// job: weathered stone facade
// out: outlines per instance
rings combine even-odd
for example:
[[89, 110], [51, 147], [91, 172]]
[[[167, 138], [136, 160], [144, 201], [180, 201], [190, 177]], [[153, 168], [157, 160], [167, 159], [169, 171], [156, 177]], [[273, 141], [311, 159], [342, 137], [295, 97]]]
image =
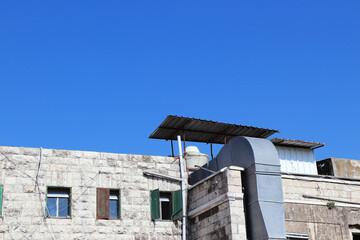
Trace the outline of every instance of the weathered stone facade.
[[[181, 221], [150, 221], [150, 209], [149, 190], [158, 189], [165, 191], [174, 191], [180, 189], [180, 183], [142, 175], [144, 170], [151, 170], [171, 176], [180, 177], [179, 162], [171, 157], [149, 156], [77, 151], [43, 149], [38, 181], [39, 190], [35, 184], [40, 157], [40, 149], [34, 148], [8, 147], [0, 147], [0, 183], [3, 187], [2, 218], [0, 220], [0, 239], [7, 239], [142, 239], [181, 239]], [[50, 218], [45, 218], [46, 196], [46, 186], [62, 186], [71, 188], [71, 218], [66, 219]], [[121, 189], [121, 219], [115, 220], [96, 219], [96, 188], [116, 188]]]
[[322, 176], [305, 176], [283, 175], [282, 181], [284, 194], [286, 227], [286, 232], [303, 233], [308, 234], [310, 240], [327, 240], [331, 239], [352, 240], [353, 238], [352, 234], [360, 232], [360, 180], [345, 180], [333, 178], [325, 178]]
[[189, 207], [188, 216], [190, 220], [189, 235], [189, 239], [240, 239], [246, 239], [245, 217], [244, 213], [242, 188], [241, 179], [241, 168], [232, 167], [223, 169], [223, 170], [201, 181], [189, 189], [188, 196]]
[[[308, 235], [310, 240], [328, 240], [332, 239], [353, 240], [352, 233], [360, 233], [360, 180], [346, 180], [335, 178], [326, 178], [323, 176], [310, 176], [291, 175], [283, 174], [282, 179], [284, 198], [286, 232], [291, 233], [298, 233]], [[207, 178], [198, 183], [189, 189], [189, 211], [190, 225], [188, 234], [191, 239], [246, 239], [245, 217], [241, 185], [241, 180], [240, 171], [232, 170], [235, 167], [230, 167]]]
[[[0, 183], [3, 187], [2, 216], [0, 220], [0, 239], [144, 239], [148, 240], [163, 239], [181, 239], [181, 221], [152, 221], [150, 215], [150, 191], [156, 189], [163, 191], [173, 191], [181, 189], [179, 182], [146, 176], [142, 173], [147, 170], [178, 178], [180, 177], [179, 161], [172, 157], [151, 156], [92, 152], [43, 149], [39, 172], [40, 148], [0, 147]], [[353, 240], [353, 233], [360, 233], [360, 180], [308, 175], [283, 174], [282, 178], [285, 212], [286, 232], [308, 234], [310, 240], [327, 240], [332, 239]], [[227, 167], [189, 187], [188, 192], [188, 239], [196, 240], [219, 239], [246, 239], [246, 227], [241, 176], [242, 169], [237, 167]], [[71, 218], [47, 218], [45, 213], [46, 201], [46, 190], [47, 186], [61, 186], [71, 188]], [[96, 219], [96, 188], [110, 188], [121, 189], [121, 219], [113, 220]], [[38, 173], [38, 188], [35, 182]]]

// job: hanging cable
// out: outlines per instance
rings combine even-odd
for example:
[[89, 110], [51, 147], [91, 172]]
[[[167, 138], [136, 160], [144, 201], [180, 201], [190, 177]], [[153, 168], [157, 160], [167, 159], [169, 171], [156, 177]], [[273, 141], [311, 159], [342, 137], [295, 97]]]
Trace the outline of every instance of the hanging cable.
[[38, 183], [38, 179], [41, 165], [42, 157], [42, 147], [40, 147], [40, 157], [39, 161], [38, 168], [35, 180], [35, 187]]

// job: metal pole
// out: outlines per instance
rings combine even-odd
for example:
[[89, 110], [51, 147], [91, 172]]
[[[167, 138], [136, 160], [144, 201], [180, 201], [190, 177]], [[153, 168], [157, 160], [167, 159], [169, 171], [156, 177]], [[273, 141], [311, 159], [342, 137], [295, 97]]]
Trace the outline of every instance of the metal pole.
[[172, 153], [172, 157], [174, 157], [174, 153], [173, 144], [173, 140], [171, 140], [171, 147]]
[[213, 154], [212, 143], [210, 143], [211, 153], [211, 159], [213, 159]]
[[186, 147], [185, 142], [186, 141], [185, 138], [185, 133], [183, 133], [183, 139], [184, 137], [183, 141], [184, 153], [186, 151]]
[[180, 175], [182, 180], [181, 182], [182, 200], [182, 240], [186, 240], [186, 209], [185, 198], [185, 194], [184, 194], [186, 190], [185, 188], [184, 169], [184, 163], [182, 154], [181, 141], [181, 136], [179, 135], [177, 136], [179, 151], [180, 169]]

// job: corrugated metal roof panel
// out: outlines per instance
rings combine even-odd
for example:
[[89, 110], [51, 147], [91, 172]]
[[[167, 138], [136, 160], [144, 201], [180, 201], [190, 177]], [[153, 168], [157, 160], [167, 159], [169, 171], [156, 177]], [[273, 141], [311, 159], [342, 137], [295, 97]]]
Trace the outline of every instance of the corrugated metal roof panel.
[[295, 140], [279, 138], [274, 138], [270, 140], [274, 145], [282, 146], [295, 147], [303, 148], [314, 149], [321, 147], [325, 146], [324, 145], [323, 143], [313, 142], [303, 141], [299, 140]]
[[169, 115], [160, 125], [149, 137], [155, 139], [176, 140], [177, 135], [181, 135], [185, 134], [185, 140], [188, 141], [198, 142], [213, 143], [224, 144], [226, 138], [226, 143], [232, 138], [236, 136], [245, 136], [262, 138], [266, 138], [279, 131], [277, 130], [267, 129], [248, 126], [217, 122], [213, 121], [191, 118]]

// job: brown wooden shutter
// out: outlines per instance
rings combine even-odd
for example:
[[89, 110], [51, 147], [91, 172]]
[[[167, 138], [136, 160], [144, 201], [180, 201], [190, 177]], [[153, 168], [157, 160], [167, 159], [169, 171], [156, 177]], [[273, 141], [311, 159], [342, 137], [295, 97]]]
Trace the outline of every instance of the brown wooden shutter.
[[97, 188], [97, 218], [100, 219], [109, 219], [109, 212], [110, 214], [109, 207], [109, 203], [110, 203], [109, 199], [110, 191], [109, 189], [101, 188]]

